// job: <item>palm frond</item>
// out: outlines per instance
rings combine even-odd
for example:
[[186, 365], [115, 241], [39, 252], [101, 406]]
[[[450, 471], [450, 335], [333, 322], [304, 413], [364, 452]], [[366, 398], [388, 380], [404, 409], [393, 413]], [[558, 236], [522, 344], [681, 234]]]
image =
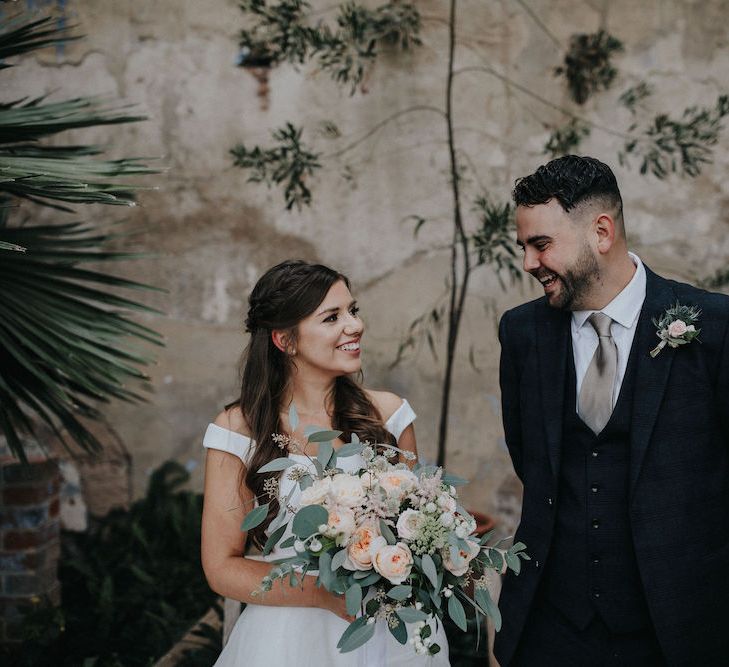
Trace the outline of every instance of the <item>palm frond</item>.
[[80, 39], [80, 37], [69, 34], [72, 27], [59, 28], [56, 19], [52, 17], [47, 17], [30, 21], [21, 13], [9, 19], [5, 19], [4, 25], [0, 27], [0, 69], [11, 67], [11, 65], [1, 62], [8, 58], [40, 49], [48, 46]]
[[54, 156], [51, 152], [48, 157], [26, 156], [11, 148], [0, 149], [0, 192], [42, 203], [52, 200], [73, 203], [98, 203], [116, 205], [134, 205], [136, 190], [149, 189], [139, 185], [115, 183], [115, 179], [136, 175], [152, 174], [156, 172], [142, 164], [141, 159], [131, 158], [109, 161]]
[[53, 134], [71, 129], [144, 121], [146, 116], [128, 114], [125, 110], [132, 108], [130, 104], [118, 107], [108, 107], [102, 98], [77, 98], [56, 102], [43, 103], [46, 96], [29, 100], [19, 100], [0, 106], [0, 144], [32, 141]]
[[100, 272], [79, 268], [79, 264], [127, 260], [137, 256], [133, 253], [107, 252], [101, 249], [116, 237], [77, 222], [63, 225], [11, 228], [0, 225], [0, 233], [5, 244], [26, 247], [26, 252], [0, 253], [0, 425], [13, 452], [22, 459], [24, 454], [19, 433], [32, 429], [32, 415], [47, 423], [61, 437], [63, 428], [87, 451], [98, 449], [99, 444], [77, 417], [98, 417], [96, 404], [114, 398], [129, 401], [141, 400], [143, 396], [128, 387], [130, 381], [145, 382], [148, 378], [142, 369], [153, 360], [128, 341], [163, 345], [160, 334], [128, 318], [128, 312], [157, 313], [155, 309], [105, 290], [154, 290], [151, 286]]

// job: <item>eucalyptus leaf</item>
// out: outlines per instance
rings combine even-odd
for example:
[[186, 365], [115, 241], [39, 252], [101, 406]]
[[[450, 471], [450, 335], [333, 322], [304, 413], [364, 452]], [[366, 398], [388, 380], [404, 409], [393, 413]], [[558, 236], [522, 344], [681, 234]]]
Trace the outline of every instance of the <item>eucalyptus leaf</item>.
[[426, 613], [413, 607], [403, 607], [396, 610], [396, 614], [406, 623], [414, 623], [420, 621], [426, 621], [428, 617]]
[[363, 588], [371, 585], [375, 583], [381, 579], [381, 575], [375, 571], [373, 571], [365, 574], [367, 575], [360, 579], [359, 578], [359, 583]]
[[296, 461], [287, 457], [280, 457], [274, 459], [258, 469], [257, 473], [279, 472], [288, 468], [296, 464]]
[[356, 583], [350, 586], [346, 591], [345, 596], [346, 607], [348, 614], [355, 616], [359, 610], [362, 600], [362, 587]]
[[406, 625], [402, 620], [395, 616], [392, 621], [397, 623], [390, 626], [390, 622], [388, 619], [388, 628], [390, 632], [393, 636], [400, 644], [404, 645], [407, 643], [408, 637], [407, 629]]
[[299, 486], [302, 491], [309, 487], [313, 485], [313, 478], [308, 474], [302, 476], [299, 480]]
[[268, 538], [265, 544], [262, 552], [264, 556], [269, 554], [274, 548], [286, 530], [287, 524], [284, 524], [277, 528]]
[[319, 557], [319, 579], [323, 586], [330, 592], [335, 579], [331, 570], [331, 555], [325, 551]]
[[347, 558], [347, 549], [340, 549], [332, 558], [331, 567], [332, 571], [335, 571], [342, 567]]
[[495, 531], [495, 529], [490, 530], [486, 533], [480, 538], [479, 543], [481, 546], [485, 545], [488, 541], [493, 535]]
[[345, 458], [353, 456], [359, 454], [363, 451], [364, 447], [361, 443], [353, 443], [353, 442], [344, 445], [340, 448], [336, 450], [337, 458]]
[[322, 467], [326, 469], [333, 454], [334, 450], [331, 441], [320, 442], [318, 450], [317, 459], [320, 463]]
[[279, 527], [287, 522], [288, 517], [288, 513], [285, 506], [285, 503], [283, 503], [280, 510], [276, 516], [272, 521], [268, 527], [267, 531], [276, 531]]
[[398, 585], [387, 591], [387, 596], [394, 600], [398, 601], [402, 601], [408, 598], [412, 593], [412, 587], [407, 585]]
[[265, 519], [267, 515], [269, 507], [268, 503], [255, 508], [245, 516], [241, 525], [241, 531], [246, 532], [260, 525]]
[[396, 544], [397, 540], [391, 529], [383, 519], [379, 519], [379, 525], [382, 537], [384, 537], [389, 545], [393, 545]]
[[357, 618], [352, 622], [348, 626], [343, 633], [339, 640], [337, 644], [337, 648], [341, 648], [342, 646], [349, 638], [353, 633], [367, 624], [367, 618], [363, 616]]
[[429, 554], [423, 554], [422, 559], [422, 569], [432, 586], [437, 590], [439, 590], [438, 581], [438, 575], [436, 567], [432, 558]]
[[297, 539], [295, 535], [292, 535], [282, 542], [279, 546], [283, 549], [288, 548], [293, 546], [296, 540]]
[[463, 605], [457, 598], [455, 594], [452, 594], [448, 600], [448, 605], [447, 607], [449, 616], [460, 629], [465, 632], [467, 629], [467, 624], [465, 612]]
[[502, 620], [499, 608], [492, 599], [488, 590], [484, 588], [476, 588], [474, 595], [476, 602], [486, 614], [490, 617], [496, 631], [500, 631], [502, 623]]
[[455, 487], [464, 485], [468, 484], [468, 480], [451, 474], [446, 473], [442, 475], [441, 481], [445, 484], [451, 485]]
[[320, 431], [316, 431], [311, 433], [308, 437], [309, 442], [314, 442], [318, 443], [327, 442], [337, 439], [342, 433], [342, 431], [328, 430], [324, 430]]
[[303, 434], [308, 439], [313, 433], [322, 432], [325, 430], [323, 427], [316, 425], [308, 425], [304, 427]]
[[292, 402], [290, 405], [288, 414], [289, 424], [292, 432], [298, 428], [299, 422], [299, 417], [294, 403]]
[[348, 653], [360, 647], [373, 637], [375, 632], [375, 623], [367, 623], [365, 620], [365, 624], [358, 628], [344, 641], [340, 647], [340, 653]]
[[318, 532], [318, 527], [328, 521], [328, 511], [319, 505], [310, 505], [299, 509], [295, 516], [292, 523], [292, 532], [301, 539], [305, 539]]

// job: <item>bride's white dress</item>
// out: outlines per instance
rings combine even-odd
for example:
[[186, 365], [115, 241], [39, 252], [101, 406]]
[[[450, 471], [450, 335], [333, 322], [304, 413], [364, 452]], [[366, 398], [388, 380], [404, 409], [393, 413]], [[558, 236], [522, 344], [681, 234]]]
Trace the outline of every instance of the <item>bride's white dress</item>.
[[[348, 623], [331, 612], [316, 608], [256, 605], [248, 604], [239, 617], [227, 643], [214, 667], [284, 667], [390, 667], [394, 666], [423, 667], [444, 667], [449, 665], [447, 640], [442, 625], [432, 626], [434, 643], [440, 644], [441, 651], [434, 656], [418, 656], [411, 645], [398, 643], [381, 621], [377, 623], [375, 636], [360, 648], [342, 655], [336, 646]], [[226, 451], [235, 455], [245, 462], [254, 444], [249, 438], [211, 423], [207, 429], [203, 442], [205, 447]], [[385, 424], [388, 431], [398, 439], [407, 426], [415, 420], [415, 414], [406, 400], [401, 405]], [[283, 498], [295, 487], [290, 503], [296, 506], [300, 492], [296, 483], [281, 475], [279, 498]], [[354, 470], [364, 464], [360, 456], [338, 459], [338, 466], [345, 470]], [[294, 550], [277, 548], [266, 557], [252, 556], [258, 559], [269, 561], [294, 555]], [[302, 465], [310, 465], [306, 456], [289, 455], [301, 459]], [[289, 526], [281, 541], [291, 534]]]

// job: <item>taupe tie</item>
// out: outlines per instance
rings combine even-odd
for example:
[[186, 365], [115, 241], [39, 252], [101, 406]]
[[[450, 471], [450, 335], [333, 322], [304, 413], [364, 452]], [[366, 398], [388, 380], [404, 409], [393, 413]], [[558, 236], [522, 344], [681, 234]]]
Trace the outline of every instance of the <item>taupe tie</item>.
[[613, 409], [612, 402], [613, 389], [617, 370], [617, 348], [610, 332], [611, 318], [603, 313], [597, 312], [589, 316], [589, 321], [597, 333], [599, 340], [597, 348], [593, 356], [582, 383], [578, 401], [578, 412], [583, 421], [597, 434], [601, 432], [609, 420]]

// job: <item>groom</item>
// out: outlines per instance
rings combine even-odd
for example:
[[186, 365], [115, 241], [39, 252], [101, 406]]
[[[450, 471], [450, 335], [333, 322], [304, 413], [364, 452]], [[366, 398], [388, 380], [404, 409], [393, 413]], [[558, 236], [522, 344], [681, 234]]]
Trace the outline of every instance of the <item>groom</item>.
[[[500, 602], [504, 625], [496, 640], [495, 653], [502, 666], [729, 665], [729, 298], [659, 277], [627, 249], [621, 194], [611, 168], [594, 158], [568, 156], [551, 161], [515, 184], [517, 243], [523, 250], [523, 268], [542, 284], [544, 296], [505, 313], [500, 324], [501, 358], [500, 373], [505, 437], [516, 473], [524, 484], [522, 520], [515, 539], [524, 542], [531, 557], [519, 577], [506, 576]], [[672, 337], [654, 357], [649, 353], [663, 341], [656, 333], [681, 317], [671, 328]], [[677, 316], [664, 314], [678, 304], [685, 307]]]

